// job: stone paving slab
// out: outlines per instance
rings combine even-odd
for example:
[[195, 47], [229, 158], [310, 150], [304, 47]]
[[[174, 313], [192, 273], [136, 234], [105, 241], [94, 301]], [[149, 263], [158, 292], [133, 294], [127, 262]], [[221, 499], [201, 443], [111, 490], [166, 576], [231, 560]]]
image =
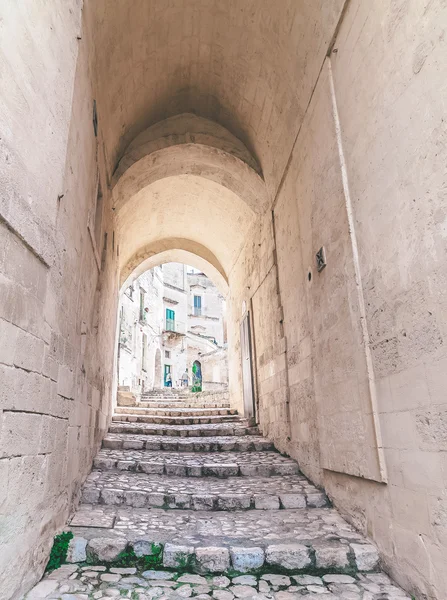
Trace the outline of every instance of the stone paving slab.
[[265, 510], [306, 507], [310, 508], [327, 506], [328, 502], [326, 495], [310, 484], [304, 476], [298, 475], [264, 478], [245, 477], [242, 481], [238, 478], [231, 477], [227, 479], [205, 478], [197, 480], [191, 478], [171, 477], [138, 473], [93, 471], [84, 483], [82, 500], [86, 503], [133, 506], [138, 508], [149, 507], [162, 507], [174, 509], [207, 510], [237, 510], [260, 509]]
[[237, 415], [237, 410], [228, 408], [202, 408], [192, 407], [170, 408], [158, 408], [137, 406], [131, 407], [121, 407], [117, 406], [115, 410], [115, 414], [124, 414], [158, 416], [184, 417], [205, 416], [224, 416]]
[[76, 565], [65, 565], [48, 575], [30, 592], [25, 596], [25, 600], [47, 599], [56, 600], [79, 600], [115, 598], [117, 600], [181, 600], [187, 598], [196, 598], [200, 600], [336, 600], [410, 600], [410, 596], [400, 588], [384, 573], [359, 573], [353, 576], [329, 574], [323, 576], [297, 575], [285, 576], [267, 573], [262, 576], [245, 575], [232, 577], [213, 575], [205, 577], [195, 574], [180, 574], [176, 571], [154, 570], [141, 571], [134, 568], [106, 568], [100, 565], [83, 567]]
[[[196, 572], [200, 573], [240, 571], [249, 572], [267, 568], [281, 572], [350, 573], [361, 571], [375, 571], [378, 567], [378, 554], [374, 546], [368, 543], [336, 513], [330, 509], [260, 512], [262, 511], [211, 513], [134, 509], [103, 507], [105, 519], [115, 514], [114, 528], [104, 529], [102, 519], [98, 517], [98, 528], [91, 527], [91, 505], [82, 505], [71, 525], [76, 544], [85, 543], [88, 560], [101, 560], [112, 562], [121, 552], [133, 550], [136, 556], [153, 553], [153, 547], [159, 547], [163, 566], [177, 568], [187, 565]], [[87, 512], [88, 526], [83, 524], [83, 516]]]
[[175, 425], [145, 424], [132, 422], [113, 422], [109, 428], [109, 433], [126, 433], [148, 435], [156, 435], [188, 437], [244, 436], [249, 435], [254, 435], [259, 436], [259, 431], [258, 427], [248, 427], [246, 424], [237, 422], [233, 423], [219, 423], [195, 425]]
[[168, 450], [182, 452], [243, 452], [274, 450], [273, 442], [261, 436], [248, 435], [238, 436], [202, 437], [190, 437], [186, 439], [166, 436], [152, 436], [149, 438], [143, 435], [123, 434], [108, 434], [103, 441], [103, 447], [113, 449], [136, 449], [159, 450]]
[[212, 424], [231, 422], [242, 422], [246, 423], [248, 422], [237, 415], [208, 416], [199, 414], [193, 417], [178, 417], [160, 416], [140, 414], [135, 415], [128, 412], [124, 414], [114, 414], [112, 418], [114, 422], [120, 421], [129, 422], [152, 423], [172, 425]]
[[[112, 534], [121, 537], [127, 536], [131, 540], [150, 534], [154, 541], [193, 545], [200, 544], [206, 541], [210, 546], [222, 541], [227, 544], [262, 546], [274, 541], [286, 544], [294, 541], [331, 540], [364, 541], [363, 537], [332, 508], [316, 508], [312, 510], [300, 509], [269, 511], [212, 512], [202, 511], [172, 511], [160, 509], [145, 509], [81, 504], [76, 515], [76, 522], [80, 523], [84, 517], [89, 518], [93, 509], [97, 515], [102, 515], [109, 521], [111, 515], [116, 516], [113, 528], [100, 534], [108, 536]], [[90, 532], [89, 537], [95, 537], [95, 533]]]
[[275, 475], [288, 475], [297, 474], [299, 470], [297, 463], [291, 459], [283, 456], [275, 451], [257, 452], [234, 452], [230, 455], [225, 452], [215, 452], [211, 454], [207, 452], [183, 452], [140, 450], [116, 450], [104, 448], [99, 451], [94, 461], [94, 468], [105, 470], [115, 469], [129, 471], [136, 471], [154, 474], [190, 477], [205, 477], [258, 476], [268, 477]]

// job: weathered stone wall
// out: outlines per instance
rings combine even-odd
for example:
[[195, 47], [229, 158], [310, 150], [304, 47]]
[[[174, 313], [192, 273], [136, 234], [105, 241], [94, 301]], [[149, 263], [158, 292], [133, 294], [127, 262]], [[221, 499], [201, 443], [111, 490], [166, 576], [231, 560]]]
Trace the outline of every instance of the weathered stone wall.
[[[241, 3], [241, 12], [192, 1], [165, 12], [163, 0], [147, 5], [146, 0], [110, 4], [105, 0], [86, 3], [86, 21], [95, 31], [80, 27], [81, 4], [74, 0], [50, 6], [39, 0], [32, 3], [2, 3], [0, 53], [3, 93], [1, 113], [0, 300], [1, 367], [0, 426], [1, 527], [0, 588], [7, 599], [19, 597], [42, 572], [53, 534], [67, 519], [106, 427], [113, 402], [113, 373], [118, 291], [118, 248], [122, 270], [163, 250], [191, 251], [210, 263], [231, 284], [228, 307], [231, 403], [242, 409], [239, 326], [246, 308], [252, 315], [256, 395], [261, 429], [298, 460], [304, 472], [325, 488], [338, 507], [379, 545], [387, 570], [418, 597], [440, 600], [446, 597], [446, 374], [446, 207], [445, 186], [446, 8], [443, 0], [376, 3], [364, 0], [324, 3], [285, 3], [271, 10], [272, 2]], [[161, 172], [148, 168], [150, 153], [123, 180], [116, 202], [116, 237], [114, 233], [111, 205], [112, 172], [129, 142], [147, 127], [170, 116], [193, 111], [220, 123], [246, 143], [242, 155], [224, 152], [219, 144], [176, 143], [162, 151]], [[315, 269], [315, 251], [325, 245], [328, 265], [319, 275]], [[98, 138], [93, 134], [93, 97], [98, 99]], [[104, 211], [95, 211], [99, 171]], [[330, 59], [324, 57], [335, 35]], [[99, 230], [96, 214], [104, 213]], [[347, 7], [337, 30], [343, 4]]]
[[[262, 358], [270, 351], [280, 361], [280, 352], [275, 351], [275, 336], [267, 331], [276, 305], [273, 282], [263, 297], [268, 277], [253, 300], [255, 324], [262, 323], [262, 335], [255, 333], [262, 429], [274, 437], [277, 444], [297, 458], [306, 474], [325, 487], [339, 508], [378, 543], [387, 569], [417, 597], [443, 598], [447, 589], [443, 562], [446, 550], [444, 432], [446, 343], [445, 183], [442, 176], [447, 152], [442, 144], [445, 83], [444, 39], [447, 17], [443, 3], [407, 3], [399, 9], [382, 7], [359, 1], [350, 3], [334, 45], [334, 51], [323, 65], [274, 208], [279, 280], [287, 351], [290, 423], [287, 427], [287, 396], [282, 394], [279, 378], [270, 392], [267, 411], [262, 411]], [[316, 269], [315, 254], [322, 245], [326, 248], [328, 266], [319, 274]]]
[[[2, 599], [19, 598], [42, 574], [55, 532], [65, 525], [108, 423], [110, 411], [114, 327], [103, 328], [104, 322], [116, 323], [115, 299], [110, 286], [114, 279], [112, 234], [107, 209], [107, 187], [105, 173], [100, 169], [105, 210], [97, 263], [87, 223], [94, 227], [97, 175], [96, 157], [103, 151], [94, 134], [92, 120], [93, 93], [90, 84], [90, 60], [87, 31], [81, 31], [81, 2], [76, 0], [56, 3], [1, 3], [0, 69], [2, 81], [2, 107], [0, 112], [1, 150], [0, 175], [0, 333], [2, 344], [0, 355], [0, 587]], [[103, 253], [103, 231], [108, 233], [107, 250]], [[100, 303], [101, 294], [110, 300]]]

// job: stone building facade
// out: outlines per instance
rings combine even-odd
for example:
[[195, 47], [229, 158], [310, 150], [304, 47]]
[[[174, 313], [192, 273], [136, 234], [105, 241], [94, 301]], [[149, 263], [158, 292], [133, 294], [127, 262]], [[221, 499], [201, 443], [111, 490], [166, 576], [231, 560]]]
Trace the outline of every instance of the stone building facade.
[[[139, 396], [147, 390], [168, 386], [168, 372], [172, 388], [193, 387], [193, 364], [199, 365], [203, 390], [226, 389], [228, 385], [227, 345], [224, 340], [225, 304], [223, 296], [206, 275], [179, 263], [165, 263], [140, 275], [121, 294], [119, 314], [120, 339], [118, 349], [118, 386]], [[188, 385], [183, 376], [188, 373]]]

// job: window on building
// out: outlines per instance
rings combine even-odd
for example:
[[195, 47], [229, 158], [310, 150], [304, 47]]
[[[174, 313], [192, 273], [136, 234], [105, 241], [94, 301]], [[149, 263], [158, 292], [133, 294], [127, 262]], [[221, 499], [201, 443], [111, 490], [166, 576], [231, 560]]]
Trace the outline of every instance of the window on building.
[[168, 358], [168, 360], [171, 356], [171, 352], [167, 350], [165, 350], [165, 358]]
[[145, 291], [141, 289], [140, 290], [140, 300], [139, 315], [139, 319], [140, 321], [144, 321], [146, 320], [145, 301]]
[[143, 333], [142, 340], [142, 354], [141, 352], [142, 360], [142, 369], [143, 371], [147, 371], [147, 335]]
[[132, 285], [125, 290], [125, 294], [132, 300], [133, 298], [134, 286]]
[[202, 297], [200, 296], [194, 295], [194, 314], [195, 316], [199, 316], [201, 315], [202, 305]]
[[171, 309], [166, 309], [166, 330], [169, 331], [175, 331], [175, 313], [176, 312]]

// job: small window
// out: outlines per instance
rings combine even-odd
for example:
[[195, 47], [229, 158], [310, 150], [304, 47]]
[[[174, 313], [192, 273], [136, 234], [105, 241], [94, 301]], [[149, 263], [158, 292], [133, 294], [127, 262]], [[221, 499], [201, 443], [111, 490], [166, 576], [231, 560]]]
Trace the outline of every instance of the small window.
[[171, 309], [166, 309], [166, 330], [169, 331], [175, 331], [175, 313], [176, 312]]
[[145, 291], [140, 289], [140, 301], [139, 316], [139, 320], [141, 321], [145, 321], [146, 319], [145, 299]]
[[201, 304], [202, 297], [200, 296], [194, 295], [194, 315], [196, 316], [200, 316], [201, 314], [202, 302]]
[[171, 356], [171, 352], [167, 350], [165, 350], [165, 358], [169, 359]]
[[132, 300], [133, 299], [133, 295], [134, 289], [133, 285], [131, 285], [125, 290], [125, 294]]

